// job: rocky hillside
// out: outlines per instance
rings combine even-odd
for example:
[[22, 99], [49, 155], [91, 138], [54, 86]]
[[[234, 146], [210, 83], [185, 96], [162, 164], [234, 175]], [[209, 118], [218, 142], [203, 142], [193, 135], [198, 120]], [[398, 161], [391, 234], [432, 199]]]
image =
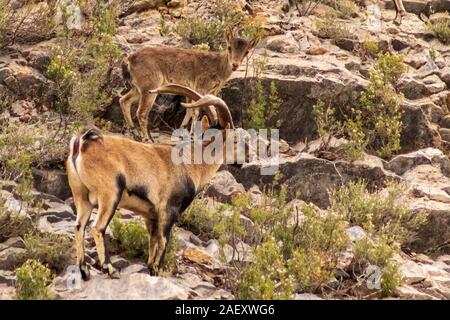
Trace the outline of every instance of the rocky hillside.
[[[425, 23], [419, 17], [422, 1], [404, 0], [407, 15], [396, 25], [392, 1], [322, 1], [304, 16], [283, 0], [226, 1], [170, 0], [110, 1], [105, 7], [101, 1], [54, 1], [0, 1], [0, 299], [30, 298], [83, 299], [292, 299], [450, 299], [450, 17], [450, 0], [432, 0], [433, 13]], [[110, 238], [113, 265], [122, 271], [120, 279], [111, 279], [100, 271], [89, 225], [85, 233], [92, 278], [84, 283], [74, 267], [73, 228], [76, 215], [64, 168], [70, 137], [83, 121], [93, 122], [104, 130], [133, 136], [125, 129], [118, 97], [128, 89], [120, 69], [120, 58], [144, 46], [169, 46], [218, 51], [223, 30], [216, 34], [194, 19], [200, 17], [226, 24], [230, 15], [218, 15], [221, 7], [241, 18], [237, 23], [258, 33], [259, 45], [232, 75], [220, 94], [230, 107], [236, 126], [248, 129], [258, 110], [276, 104], [275, 113], [262, 113], [265, 126], [280, 129], [280, 162], [278, 175], [261, 176], [260, 171], [268, 161], [256, 161], [239, 168], [223, 166], [209, 186], [188, 209], [172, 235], [166, 270], [158, 276], [151, 276], [145, 264], [147, 239], [141, 219], [127, 210], [120, 209], [107, 232]], [[159, 96], [150, 118], [157, 142], [165, 142], [173, 129], [178, 127], [183, 116], [178, 97]], [[28, 288], [31, 275], [43, 280], [36, 296], [36, 288]], [[361, 129], [365, 137], [351, 134]], [[11, 20], [3, 26], [1, 16]], [[377, 74], [385, 79], [377, 83]]]

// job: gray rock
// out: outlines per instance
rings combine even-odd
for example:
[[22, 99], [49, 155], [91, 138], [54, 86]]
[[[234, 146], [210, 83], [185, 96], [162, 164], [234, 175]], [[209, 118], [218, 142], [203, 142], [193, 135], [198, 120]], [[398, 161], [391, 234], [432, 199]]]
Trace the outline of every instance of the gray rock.
[[399, 155], [395, 157], [387, 163], [384, 164], [384, 167], [388, 170], [392, 171], [399, 175], [403, 175], [407, 171], [419, 165], [426, 164], [439, 164], [443, 172], [450, 175], [450, 162], [448, 158], [443, 154], [441, 150], [436, 149], [432, 148], [426, 148], [406, 154]]
[[23, 253], [25, 252], [25, 249], [10, 247], [0, 251], [0, 269], [7, 270], [11, 270], [15, 268], [18, 261], [18, 257]]
[[348, 227], [347, 232], [348, 236], [351, 241], [354, 242], [363, 239], [367, 237], [367, 233], [359, 226], [353, 226], [349, 228]]
[[323, 300], [322, 298], [316, 295], [309, 293], [303, 293], [299, 294], [295, 294], [294, 299], [297, 300]]
[[399, 266], [399, 271], [401, 275], [403, 282], [407, 284], [414, 284], [422, 281], [426, 279], [427, 275], [427, 272], [418, 264], [412, 261], [406, 261]]
[[300, 48], [298, 43], [292, 35], [292, 34], [288, 33], [287, 34], [271, 37], [267, 40], [267, 44], [266, 46], [269, 50], [282, 53], [293, 53], [298, 52]]
[[111, 257], [111, 262], [114, 267], [120, 270], [127, 268], [129, 265], [130, 267], [130, 262], [127, 260], [119, 256], [116, 255]]
[[52, 195], [62, 200], [64, 200], [71, 196], [71, 191], [68, 182], [66, 173], [60, 170], [51, 170], [33, 169], [34, 186], [38, 191]]
[[401, 285], [394, 290], [394, 294], [398, 296], [403, 299], [414, 300], [435, 300], [438, 298], [433, 297], [433, 296], [426, 293], [420, 291], [409, 285]]
[[227, 171], [223, 170], [217, 172], [211, 180], [210, 182], [210, 186], [206, 192], [207, 196], [214, 198], [222, 202], [229, 202], [234, 194], [245, 192], [245, 190], [242, 184], [236, 182], [236, 180], [232, 174]]
[[64, 291], [60, 293], [61, 298], [65, 299], [84, 300], [153, 300], [184, 300], [190, 297], [190, 290], [178, 284], [174, 281], [168, 278], [160, 277], [154, 277], [144, 273], [133, 273], [129, 274], [122, 274], [120, 279], [111, 279], [105, 275], [94, 276], [88, 281], [81, 283], [81, 289]]
[[[13, 286], [15, 281], [15, 273], [14, 271], [10, 271], [0, 270], [0, 285], [4, 285]], [[1, 296], [0, 294], [0, 298], [1, 300]]]

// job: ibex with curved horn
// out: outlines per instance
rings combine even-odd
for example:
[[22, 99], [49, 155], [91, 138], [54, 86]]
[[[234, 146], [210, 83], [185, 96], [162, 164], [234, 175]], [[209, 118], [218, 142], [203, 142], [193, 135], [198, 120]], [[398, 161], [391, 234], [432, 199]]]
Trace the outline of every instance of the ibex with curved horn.
[[[167, 243], [173, 224], [193, 200], [195, 196], [217, 171], [225, 159], [227, 147], [225, 143], [216, 151], [220, 159], [218, 163], [208, 164], [203, 161], [201, 164], [175, 164], [172, 160], [173, 145], [140, 143], [121, 136], [103, 134], [94, 127], [73, 138], [70, 144], [70, 154], [66, 162], [69, 182], [77, 211], [75, 234], [77, 260], [84, 280], [89, 278], [89, 270], [85, 261], [84, 248], [84, 232], [94, 206], [98, 205], [98, 214], [93, 226], [92, 231], [98, 253], [100, 265], [112, 277], [118, 277], [120, 273], [111, 265], [104, 237], [105, 231], [117, 208], [126, 208], [139, 214], [144, 218], [149, 234], [149, 250], [148, 265], [150, 269], [156, 271], [161, 266]], [[177, 85], [167, 85], [152, 91], [153, 94], [162, 93], [184, 95], [195, 102], [188, 104], [183, 103], [182, 106], [189, 109], [204, 109], [210, 116], [210, 105], [217, 111], [218, 125], [225, 142], [227, 129], [234, 128], [230, 111], [224, 101], [212, 95], [203, 96], [188, 88]], [[201, 121], [202, 133], [209, 127], [208, 117], [204, 116]], [[199, 142], [202, 148], [206, 148], [209, 143], [194, 141], [190, 147]], [[236, 144], [232, 144], [235, 153]], [[246, 161], [249, 153], [245, 153]]]
[[[144, 139], [152, 140], [148, 132], [148, 116], [157, 96], [150, 91], [168, 83], [177, 83], [191, 88], [201, 94], [217, 94], [233, 71], [237, 70], [243, 60], [248, 54], [250, 50], [256, 46], [257, 40], [248, 41], [241, 38], [235, 37], [231, 29], [225, 31], [227, 46], [227, 52], [214, 52], [164, 47], [149, 47], [140, 49], [123, 60], [122, 65], [123, 77], [133, 85], [132, 89], [120, 98], [120, 104], [128, 128], [134, 128], [131, 112], [132, 103], [138, 102], [137, 115]], [[198, 109], [188, 110], [181, 126], [186, 126], [192, 118], [191, 133], [193, 130], [193, 125], [198, 116]]]

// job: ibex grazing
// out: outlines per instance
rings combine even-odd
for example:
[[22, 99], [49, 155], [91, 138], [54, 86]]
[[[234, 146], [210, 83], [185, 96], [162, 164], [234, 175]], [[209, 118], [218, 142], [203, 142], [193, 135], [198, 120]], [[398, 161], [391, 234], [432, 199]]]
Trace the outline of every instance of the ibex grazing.
[[[124, 78], [132, 84], [132, 89], [120, 98], [120, 103], [123, 114], [128, 127], [134, 128], [131, 112], [132, 103], [139, 102], [137, 113], [138, 120], [145, 139], [151, 140], [148, 131], [148, 117], [157, 95], [149, 91], [169, 83], [177, 83], [191, 88], [201, 94], [212, 93], [216, 95], [233, 71], [237, 70], [243, 60], [252, 48], [256, 46], [257, 40], [248, 41], [234, 36], [232, 30], [228, 29], [225, 32], [227, 45], [227, 52], [212, 52], [164, 47], [148, 47], [140, 49], [123, 60], [122, 69]], [[193, 124], [198, 117], [198, 109], [192, 110], [188, 109], [181, 126], [186, 126], [191, 118]], [[194, 128], [191, 124], [191, 133]]]
[[[225, 142], [215, 150], [219, 160], [208, 164], [204, 160], [199, 164], [177, 164], [172, 161], [171, 155], [175, 146], [162, 144], [147, 144], [134, 141], [120, 136], [102, 134], [97, 128], [92, 128], [73, 138], [70, 145], [70, 154], [66, 162], [69, 182], [72, 191], [77, 213], [75, 232], [77, 259], [83, 279], [89, 279], [89, 270], [85, 262], [84, 247], [84, 232], [94, 206], [98, 204], [98, 214], [93, 226], [92, 231], [102, 269], [112, 277], [118, 277], [120, 273], [111, 266], [104, 237], [105, 231], [117, 208], [126, 208], [139, 214], [144, 218], [149, 234], [149, 250], [148, 265], [151, 271], [157, 271], [162, 264], [166, 246], [171, 229], [175, 221], [190, 204], [196, 195], [216, 172], [224, 161], [228, 150]], [[202, 96], [193, 90], [177, 85], [166, 85], [151, 92], [184, 95], [195, 101], [189, 104], [181, 103], [186, 108], [202, 109], [212, 106], [217, 110], [218, 126], [222, 133], [222, 138], [226, 141], [227, 129], [234, 128], [230, 111], [224, 101], [212, 95]], [[208, 117], [204, 116], [201, 121], [202, 133], [209, 127]], [[195, 140], [190, 147], [197, 142], [202, 149], [209, 147], [209, 143]], [[231, 151], [236, 159], [237, 144], [233, 142]], [[248, 161], [249, 153], [245, 152], [245, 161]]]

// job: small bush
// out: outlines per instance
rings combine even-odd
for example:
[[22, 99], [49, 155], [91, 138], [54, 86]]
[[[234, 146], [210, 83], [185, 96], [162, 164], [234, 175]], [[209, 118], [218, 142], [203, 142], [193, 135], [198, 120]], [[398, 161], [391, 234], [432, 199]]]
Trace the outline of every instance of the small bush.
[[225, 46], [224, 30], [230, 28], [239, 30], [241, 36], [246, 38], [250, 41], [256, 39], [261, 39], [264, 35], [261, 22], [259, 20], [246, 16], [236, 5], [235, 1], [231, 0], [214, 0], [212, 3], [212, 17], [206, 18], [203, 16], [195, 16], [183, 19], [176, 24], [174, 31], [184, 39], [194, 45], [208, 44], [210, 49], [216, 51], [222, 50]]
[[353, 0], [325, 0], [324, 3], [330, 6], [335, 10], [338, 17], [346, 19], [349, 19], [357, 14], [358, 8], [358, 7]]
[[242, 279], [238, 285], [236, 295], [238, 299], [264, 300], [287, 299], [292, 299], [293, 295], [293, 280], [289, 274], [284, 262], [281, 252], [278, 245], [274, 239], [271, 239], [262, 244], [255, 250], [254, 261], [251, 265], [244, 269], [242, 275]]
[[21, 267], [16, 270], [16, 298], [19, 300], [48, 300], [54, 298], [48, 286], [51, 281], [51, 273], [50, 269], [40, 263], [39, 261], [31, 259], [25, 262]]
[[169, 27], [167, 25], [166, 21], [163, 16], [160, 17], [159, 26], [159, 31], [161, 36], [166, 36], [170, 31]]
[[322, 38], [338, 40], [341, 39], [349, 38], [353, 35], [350, 30], [345, 23], [341, 22], [342, 21], [337, 20], [337, 15], [332, 11], [330, 11], [325, 14], [324, 18], [316, 22], [316, 28], [318, 36]]
[[72, 241], [67, 236], [47, 233], [40, 233], [36, 231], [26, 235], [24, 238], [25, 248], [25, 253], [20, 257], [22, 261], [29, 260], [29, 259], [36, 260], [43, 264], [44, 264], [57, 273], [62, 272], [67, 266], [71, 258]]
[[[274, 122], [274, 120], [278, 114], [280, 107], [282, 103], [282, 99], [279, 98], [276, 85], [273, 80], [270, 85], [270, 90], [268, 96], [261, 80], [257, 79], [255, 86], [255, 93], [256, 97], [251, 100], [250, 105], [245, 111], [249, 118], [248, 125], [249, 128], [258, 129], [271, 129], [270, 124]], [[278, 122], [277, 127], [282, 124]]]
[[409, 210], [402, 200], [406, 196], [408, 191], [405, 185], [394, 182], [389, 182], [386, 189], [372, 194], [367, 191], [367, 184], [363, 181], [351, 182], [346, 186], [342, 188], [332, 190], [330, 194], [331, 210], [343, 216], [349, 223], [362, 226], [367, 231], [373, 235], [386, 237], [390, 244], [395, 243], [404, 243], [411, 239], [418, 228], [425, 221], [425, 217], [423, 213], [416, 213]]
[[[427, 25], [428, 29], [434, 34], [437, 39], [444, 44], [450, 44], [450, 28], [448, 20], [444, 20], [444, 21], [434, 23], [430, 21]], [[448, 15], [444, 17], [448, 17]]]
[[176, 235], [177, 231], [177, 227], [173, 227], [171, 234], [168, 241], [165, 255], [164, 260], [164, 269], [169, 272], [171, 273], [176, 269], [177, 261], [177, 257], [178, 259], [177, 253], [180, 249], [180, 244]]
[[182, 215], [179, 222], [180, 226], [185, 227], [193, 232], [201, 238], [206, 239], [217, 238], [221, 235], [216, 231], [220, 230], [216, 227], [220, 219], [216, 211], [210, 209], [205, 202], [201, 199], [196, 198], [191, 204], [185, 211]]
[[23, 236], [29, 232], [33, 227], [31, 219], [23, 216], [14, 216], [9, 213], [4, 206], [4, 201], [0, 198], [0, 243], [14, 237], [19, 237]]
[[147, 229], [143, 225], [143, 224], [137, 221], [125, 222], [126, 223], [121, 222], [117, 215], [112, 220], [111, 224], [111, 228], [112, 234], [118, 246], [120, 252], [124, 252], [128, 258], [141, 258], [147, 261], [148, 257], [148, 233]]
[[367, 37], [364, 39], [363, 46], [364, 55], [368, 55], [373, 58], [377, 57], [378, 55], [381, 51], [379, 47], [378, 41], [370, 38], [371, 37]]
[[385, 265], [381, 279], [381, 295], [384, 296], [391, 296], [394, 292], [395, 289], [400, 285], [402, 281], [400, 272], [399, 271], [398, 266], [395, 262], [391, 261], [386, 267]]

